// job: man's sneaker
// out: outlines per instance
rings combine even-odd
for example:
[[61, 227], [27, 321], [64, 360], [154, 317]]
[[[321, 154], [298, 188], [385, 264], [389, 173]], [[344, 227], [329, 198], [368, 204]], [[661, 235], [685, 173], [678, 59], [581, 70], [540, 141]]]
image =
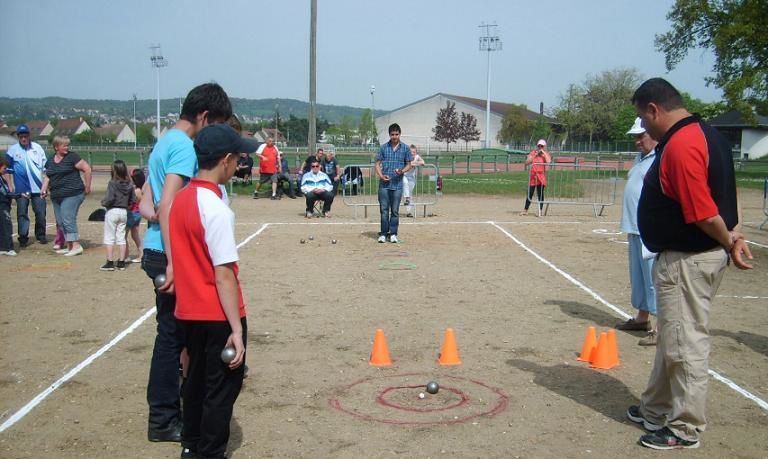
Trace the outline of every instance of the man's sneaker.
[[48, 240], [46, 239], [38, 239], [38, 243], [44, 245], [48, 243]]
[[311, 211], [307, 211], [306, 214], [306, 218], [311, 218], [313, 217], [313, 213]]
[[384, 235], [380, 235], [378, 238], [378, 243], [385, 243], [386, 241], [386, 236]]
[[55, 250], [55, 253], [58, 254], [66, 254], [70, 251], [69, 250], [68, 248], [62, 248]]
[[276, 200], [280, 199], [275, 195], [272, 195], [270, 199], [272, 200]]
[[64, 256], [76, 256], [81, 254], [85, 251], [84, 250], [82, 246], [77, 246], [67, 252]]
[[105, 271], [113, 271], [115, 270], [115, 266], [113, 261], [107, 261], [104, 265], [99, 268], [100, 270]]
[[151, 442], [181, 442], [182, 422], [178, 422], [167, 429], [162, 430], [149, 428], [148, 431], [148, 440]]
[[29, 246], [30, 244], [29, 240], [19, 240], [20, 249], [21, 248], [25, 248]]
[[295, 194], [288, 194], [288, 197], [291, 199], [296, 199], [296, 198]]
[[661, 430], [664, 426], [653, 423], [644, 418], [640, 411], [639, 406], [635, 405], [631, 405], [628, 409], [626, 413], [627, 418], [631, 421], [638, 424], [642, 425], [647, 431], [651, 432], [655, 432]]
[[121, 271], [124, 271], [126, 268], [126, 264], [124, 260], [118, 260], [116, 264], [116, 268]]
[[13, 257], [18, 255], [17, 254], [14, 250], [9, 250], [7, 251], [0, 251], [0, 255], [9, 256]]
[[640, 437], [640, 443], [644, 446], [659, 450], [684, 449], [694, 449], [700, 447], [700, 442], [697, 440], [691, 441], [682, 439], [674, 434], [667, 426], [657, 431]]
[[254, 191], [253, 195], [253, 199], [259, 199], [259, 195], [258, 192]]
[[397, 243], [399, 242], [397, 236], [395, 235], [391, 235], [390, 238], [390, 242], [393, 243]]
[[643, 346], [655, 346], [657, 345], [658, 335], [656, 330], [650, 330], [646, 336], [638, 341], [638, 345]]
[[651, 325], [650, 321], [640, 322], [636, 321], [635, 318], [631, 318], [626, 321], [618, 324], [614, 327], [618, 330], [629, 331], [651, 331]]
[[197, 459], [198, 457], [197, 453], [189, 448], [183, 447], [180, 456], [181, 459]]

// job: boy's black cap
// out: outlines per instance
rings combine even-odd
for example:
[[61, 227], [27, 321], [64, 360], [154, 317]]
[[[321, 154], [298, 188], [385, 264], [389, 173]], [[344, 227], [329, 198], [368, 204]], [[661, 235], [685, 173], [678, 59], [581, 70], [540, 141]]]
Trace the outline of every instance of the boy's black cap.
[[221, 123], [216, 123], [204, 127], [197, 135], [194, 141], [194, 146], [197, 156], [201, 159], [212, 158], [222, 156], [227, 153], [238, 153], [243, 152], [250, 153], [256, 151], [261, 143], [253, 139], [247, 138], [242, 136], [229, 125]]

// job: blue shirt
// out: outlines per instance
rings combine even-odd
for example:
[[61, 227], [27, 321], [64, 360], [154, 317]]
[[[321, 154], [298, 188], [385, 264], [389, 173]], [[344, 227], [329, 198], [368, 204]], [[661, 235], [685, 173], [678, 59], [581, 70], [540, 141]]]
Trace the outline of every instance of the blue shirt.
[[9, 161], [8, 172], [13, 175], [14, 189], [16, 193], [40, 193], [43, 179], [43, 173], [47, 160], [44, 150], [39, 144], [30, 141], [29, 148], [25, 149], [18, 143], [9, 147], [6, 153], [6, 159]]
[[390, 141], [381, 146], [379, 151], [375, 157], [375, 161], [381, 161], [381, 170], [382, 174], [391, 177], [388, 182], [380, 180], [379, 187], [394, 190], [400, 190], [403, 186], [403, 176], [395, 173], [395, 169], [403, 169], [407, 162], [413, 161], [410, 149], [407, 145], [401, 142], [398, 144], [397, 148], [393, 149]]
[[624, 191], [622, 213], [620, 228], [622, 232], [629, 234], [640, 235], [637, 222], [637, 210], [645, 176], [654, 161], [656, 151], [652, 151], [643, 157], [641, 153], [638, 153], [631, 168], [628, 173], [627, 180]]
[[[192, 139], [182, 130], [173, 128], [162, 137], [155, 146], [150, 155], [148, 164], [149, 174], [149, 180], [152, 190], [152, 197], [155, 208], [158, 206], [167, 174], [175, 174], [182, 177], [185, 184], [196, 175], [198, 168], [197, 160]], [[148, 249], [165, 252], [159, 223], [150, 223], [144, 237], [144, 247]]]

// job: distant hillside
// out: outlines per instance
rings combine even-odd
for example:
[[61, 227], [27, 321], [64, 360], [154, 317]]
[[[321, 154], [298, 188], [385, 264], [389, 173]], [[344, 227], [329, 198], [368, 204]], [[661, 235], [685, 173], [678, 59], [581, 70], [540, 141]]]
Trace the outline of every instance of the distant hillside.
[[[9, 119], [46, 119], [101, 115], [108, 118], [122, 118], [128, 120], [133, 118], [133, 101], [82, 99], [72, 99], [57, 97], [33, 98], [14, 98], [0, 97], [0, 118]], [[257, 117], [271, 120], [278, 109], [281, 118], [287, 119], [291, 114], [299, 118], [307, 118], [309, 103], [293, 99], [254, 99], [232, 98], [235, 113], [250, 119]], [[345, 115], [358, 120], [365, 108], [317, 104], [317, 117], [337, 124]], [[156, 111], [156, 99], [136, 100], [136, 115], [139, 120], [154, 118]], [[180, 112], [181, 99], [161, 99], [161, 115]], [[384, 111], [376, 111], [378, 115]]]

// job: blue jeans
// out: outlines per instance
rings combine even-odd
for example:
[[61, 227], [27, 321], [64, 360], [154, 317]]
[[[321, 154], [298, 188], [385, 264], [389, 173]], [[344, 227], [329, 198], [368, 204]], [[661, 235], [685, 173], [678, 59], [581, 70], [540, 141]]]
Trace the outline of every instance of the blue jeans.
[[77, 215], [80, 207], [86, 196], [82, 193], [77, 195], [69, 197], [65, 197], [60, 199], [52, 199], [52, 202], [57, 226], [61, 228], [65, 235], [65, 240], [68, 242], [79, 241], [79, 235], [77, 227]]
[[378, 198], [380, 206], [381, 223], [379, 235], [397, 235], [399, 223], [399, 208], [402, 195], [402, 189], [388, 189], [380, 186], [378, 192]]
[[26, 244], [29, 238], [30, 220], [28, 213], [30, 200], [31, 200], [33, 211], [35, 215], [35, 225], [34, 230], [35, 236], [38, 241], [46, 241], [46, 200], [37, 193], [33, 193], [29, 198], [23, 197], [17, 198], [17, 213], [18, 239], [20, 243]]
[[[181, 421], [180, 394], [180, 377], [179, 372], [180, 354], [183, 347], [183, 336], [175, 316], [175, 309], [176, 297], [155, 290], [157, 315], [156, 313], [157, 331], [153, 351], [147, 389], [147, 399], [149, 407], [149, 429], [156, 430], [165, 430], [171, 428]], [[152, 280], [159, 274], [165, 274], [167, 265], [167, 259], [164, 253], [145, 248], [142, 259], [142, 268]]]
[[628, 249], [630, 282], [631, 288], [631, 304], [637, 309], [641, 311], [645, 311], [656, 317], [657, 312], [656, 307], [656, 293], [652, 274], [654, 259], [643, 259], [642, 254], [642, 243], [640, 235], [628, 234], [629, 250]]

